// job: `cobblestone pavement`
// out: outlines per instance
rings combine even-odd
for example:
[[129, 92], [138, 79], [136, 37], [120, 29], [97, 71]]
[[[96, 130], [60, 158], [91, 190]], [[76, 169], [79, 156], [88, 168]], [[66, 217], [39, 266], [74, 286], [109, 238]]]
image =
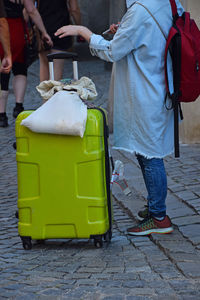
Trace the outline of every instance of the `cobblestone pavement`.
[[[12, 88], [8, 105], [8, 113], [10, 126], [6, 128], [0, 128], [0, 208], [0, 299], [100, 299], [108, 300], [171, 299], [200, 300], [200, 200], [200, 145], [181, 145], [181, 159], [175, 159], [171, 156], [166, 158], [166, 167], [168, 174], [169, 191], [167, 203], [168, 207], [168, 213], [172, 219], [175, 229], [171, 235], [152, 235], [148, 237], [129, 237], [126, 233], [126, 228], [137, 222], [137, 212], [145, 203], [146, 194], [141, 175], [135, 157], [123, 152], [112, 151], [114, 159], [120, 159], [125, 164], [125, 176], [132, 192], [130, 196], [125, 196], [118, 186], [114, 186], [113, 191], [114, 219], [112, 240], [110, 244], [105, 243], [101, 249], [95, 248], [91, 240], [50, 240], [43, 243], [34, 243], [32, 250], [28, 251], [24, 250], [17, 232], [17, 221], [14, 214], [17, 209], [17, 177], [15, 157], [15, 151], [12, 146], [15, 140], [14, 121], [11, 116], [14, 103]], [[106, 107], [107, 103], [110, 71], [104, 69], [104, 63], [99, 60], [92, 59], [87, 61], [82, 60], [79, 65], [80, 76], [86, 75], [93, 79], [96, 84], [99, 95], [95, 103]], [[29, 83], [26, 95], [25, 109], [36, 108], [40, 105], [41, 101], [35, 89], [38, 82], [38, 63], [36, 62], [29, 70]], [[68, 62], [65, 69], [69, 68]]]

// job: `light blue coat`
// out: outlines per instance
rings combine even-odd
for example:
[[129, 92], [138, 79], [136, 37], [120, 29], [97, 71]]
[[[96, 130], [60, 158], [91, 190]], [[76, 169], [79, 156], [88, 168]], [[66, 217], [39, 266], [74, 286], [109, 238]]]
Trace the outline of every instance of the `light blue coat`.
[[[173, 152], [174, 147], [173, 128], [173, 111], [166, 109], [164, 101], [166, 92], [165, 86], [164, 69], [164, 53], [166, 41], [158, 26], [145, 8], [138, 4], [133, 0], [127, 0], [127, 12], [123, 17], [117, 32], [111, 41], [105, 40], [102, 36], [93, 34], [90, 41], [90, 50], [92, 54], [97, 56], [106, 61], [114, 62], [113, 67], [114, 85], [113, 89], [114, 101], [114, 145], [116, 148], [138, 153], [148, 158], [162, 158]], [[169, 0], [142, 0], [138, 1], [149, 9], [161, 26], [166, 36], [167, 36], [172, 23], [172, 17], [171, 8]], [[176, 0], [180, 14], [184, 11], [179, 1], [180, 0]], [[172, 86], [172, 81], [170, 78], [170, 86]]]

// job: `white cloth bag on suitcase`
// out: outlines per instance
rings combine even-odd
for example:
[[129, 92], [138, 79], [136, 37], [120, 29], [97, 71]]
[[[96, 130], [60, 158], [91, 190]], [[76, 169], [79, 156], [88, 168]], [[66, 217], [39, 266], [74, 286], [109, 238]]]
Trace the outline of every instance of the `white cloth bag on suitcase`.
[[46, 133], [66, 135], [71, 135], [83, 137], [85, 129], [87, 118], [87, 107], [79, 97], [76, 92], [68, 91], [59, 91], [53, 95], [50, 99], [35, 111], [25, 119], [21, 123], [21, 125], [28, 127], [31, 131], [41, 133]]
[[79, 80], [73, 81], [67, 84], [58, 81], [52, 80], [44, 81], [39, 84], [36, 88], [37, 90], [45, 101], [49, 99], [57, 92], [61, 90], [65, 90], [72, 91], [70, 90], [76, 91], [79, 96], [82, 100], [93, 100], [97, 97], [97, 93], [95, 85], [91, 79], [87, 77], [83, 76]]

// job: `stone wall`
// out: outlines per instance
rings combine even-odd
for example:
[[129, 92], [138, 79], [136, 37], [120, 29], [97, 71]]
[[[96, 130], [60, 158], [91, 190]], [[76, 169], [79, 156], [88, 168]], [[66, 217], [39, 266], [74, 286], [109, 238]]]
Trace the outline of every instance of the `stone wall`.
[[124, 14], [126, 10], [126, 4], [125, 0], [111, 0], [109, 1], [110, 3], [110, 8], [109, 6], [110, 10], [109, 17], [110, 24], [115, 23], [116, 23], [121, 20], [121, 18]]
[[[184, 120], [181, 125], [180, 128], [180, 138], [183, 143], [200, 143], [200, 96], [198, 100], [197, 100], [193, 103], [187, 103], [182, 105], [182, 108], [184, 116]], [[199, 0], [182, 0], [182, 3], [185, 9], [191, 13], [191, 17], [196, 20], [195, 21], [200, 29], [200, 5]]]
[[82, 15], [82, 24], [86, 26], [96, 33], [100, 33], [106, 29], [112, 23], [120, 21], [120, 20], [124, 13], [126, 9], [125, 0], [78, 0], [80, 7]]
[[82, 16], [82, 25], [84, 25], [96, 33], [102, 33], [109, 25], [109, 1], [107, 0], [78, 0], [79, 2], [80, 7]]

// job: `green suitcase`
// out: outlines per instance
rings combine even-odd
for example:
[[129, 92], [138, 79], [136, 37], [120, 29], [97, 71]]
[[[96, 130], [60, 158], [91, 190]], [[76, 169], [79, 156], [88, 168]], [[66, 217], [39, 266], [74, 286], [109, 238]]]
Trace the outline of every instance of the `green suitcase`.
[[37, 133], [31, 131], [20, 124], [22, 120], [32, 113], [31, 111], [25, 111], [20, 114], [16, 121], [16, 140], [17, 150], [16, 154], [18, 177], [18, 231], [25, 249], [32, 249], [32, 244], [31, 240], [58, 239], [69, 238], [94, 239], [94, 243], [96, 247], [101, 247], [103, 243], [103, 238], [110, 241], [112, 234], [112, 204], [110, 188], [110, 168], [108, 148], [108, 130], [105, 112], [100, 109], [88, 109], [88, 115], [84, 137]]
[[[16, 154], [18, 177], [18, 231], [25, 249], [32, 249], [32, 244], [31, 240], [57, 239], [70, 238], [68, 239], [79, 238], [94, 239], [94, 243], [96, 247], [101, 247], [103, 243], [103, 237], [106, 241], [110, 241], [112, 236], [112, 203], [110, 187], [110, 164], [108, 146], [108, 130], [106, 113], [103, 109], [97, 108], [88, 108], [87, 121], [84, 137], [36, 133], [21, 125], [21, 121], [33, 112], [29, 111], [21, 112], [16, 121], [16, 140], [17, 150]], [[53, 79], [53, 59], [61, 59], [72, 58], [73, 62], [73, 71], [74, 79], [78, 79], [77, 57], [77, 53], [62, 52], [47, 55], [49, 62], [50, 78]]]

